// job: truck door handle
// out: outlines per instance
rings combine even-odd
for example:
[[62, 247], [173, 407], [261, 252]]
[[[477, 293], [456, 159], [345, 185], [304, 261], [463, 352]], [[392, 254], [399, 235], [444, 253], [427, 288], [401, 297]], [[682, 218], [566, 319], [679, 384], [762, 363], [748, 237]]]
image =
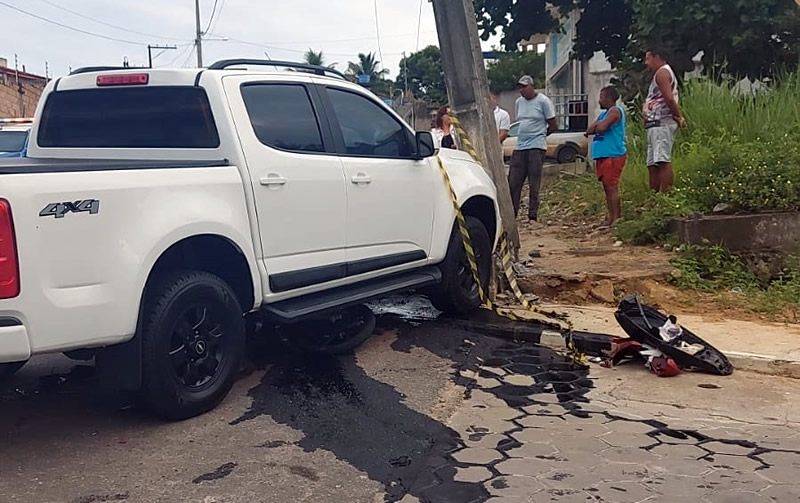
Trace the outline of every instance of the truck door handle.
[[277, 186], [284, 185], [288, 182], [285, 178], [277, 174], [271, 173], [266, 176], [267, 177], [263, 177], [259, 180], [261, 185], [270, 186]]
[[371, 181], [371, 177], [364, 173], [359, 173], [357, 174], [351, 178], [351, 182], [354, 184], [370, 184], [372, 180]]

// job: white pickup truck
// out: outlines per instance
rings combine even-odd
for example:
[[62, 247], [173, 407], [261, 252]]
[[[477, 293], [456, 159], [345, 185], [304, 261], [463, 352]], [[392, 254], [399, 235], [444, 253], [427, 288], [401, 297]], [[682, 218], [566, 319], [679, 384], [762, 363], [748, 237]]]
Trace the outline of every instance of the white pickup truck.
[[[430, 132], [415, 133], [377, 97], [329, 69], [289, 63], [228, 59], [201, 70], [87, 68], [50, 82], [39, 105], [30, 137], [28, 158], [0, 160], [0, 372], [10, 374], [35, 354], [62, 352], [80, 359], [95, 358], [98, 374], [120, 388], [137, 392], [148, 409], [171, 420], [190, 417], [214, 408], [230, 390], [244, 353], [247, 320], [256, 315], [277, 327], [320, 318], [386, 294], [413, 289], [425, 290], [439, 309], [460, 314], [479, 306], [478, 294], [454, 225], [455, 211], [438, 166]], [[474, 241], [483, 281], [488, 281], [492, 253], [499, 227], [494, 185], [482, 168], [462, 152], [440, 151]]]

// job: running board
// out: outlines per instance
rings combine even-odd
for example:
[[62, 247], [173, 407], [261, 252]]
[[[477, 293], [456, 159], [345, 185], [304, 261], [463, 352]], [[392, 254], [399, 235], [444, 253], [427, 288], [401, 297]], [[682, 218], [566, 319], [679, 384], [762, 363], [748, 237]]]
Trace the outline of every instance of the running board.
[[394, 293], [435, 285], [441, 282], [441, 272], [437, 267], [429, 266], [409, 272], [375, 279], [286, 300], [264, 306], [263, 309], [266, 314], [281, 323], [295, 323], [306, 317], [324, 312], [362, 303], [375, 298]]

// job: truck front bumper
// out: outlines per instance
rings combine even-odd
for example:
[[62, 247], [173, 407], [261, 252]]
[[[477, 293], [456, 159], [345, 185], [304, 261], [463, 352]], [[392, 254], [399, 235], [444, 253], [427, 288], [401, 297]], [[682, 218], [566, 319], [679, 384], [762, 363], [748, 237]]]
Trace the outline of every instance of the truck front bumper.
[[27, 331], [23, 323], [16, 318], [4, 317], [0, 319], [0, 363], [4, 363], [26, 361], [31, 357], [31, 351]]

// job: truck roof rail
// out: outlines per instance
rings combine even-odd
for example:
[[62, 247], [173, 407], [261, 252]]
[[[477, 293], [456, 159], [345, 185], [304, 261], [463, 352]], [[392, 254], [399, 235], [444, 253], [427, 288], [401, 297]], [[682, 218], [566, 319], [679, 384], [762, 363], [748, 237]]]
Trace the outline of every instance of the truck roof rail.
[[244, 65], [261, 66], [272, 66], [306, 71], [311, 72], [317, 75], [325, 76], [327, 74], [331, 74], [345, 80], [345, 75], [339, 71], [335, 69], [321, 66], [295, 62], [273, 60], [251, 59], [227, 59], [218, 61], [208, 67], [209, 70], [222, 70], [234, 66]]
[[145, 68], [135, 67], [126, 67], [104, 66], [93, 66], [91, 67], [82, 67], [74, 70], [68, 75], [73, 75], [105, 71], [137, 70], [149, 70]]

